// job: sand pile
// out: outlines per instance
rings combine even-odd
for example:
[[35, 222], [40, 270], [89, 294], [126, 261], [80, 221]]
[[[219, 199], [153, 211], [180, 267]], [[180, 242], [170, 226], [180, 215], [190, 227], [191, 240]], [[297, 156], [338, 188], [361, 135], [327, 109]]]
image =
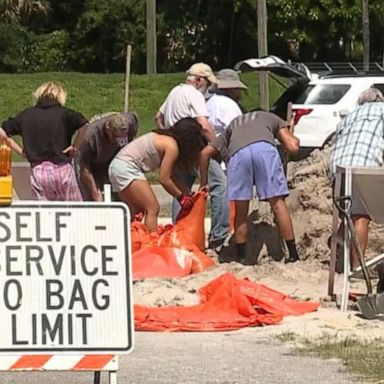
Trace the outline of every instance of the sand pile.
[[302, 261], [293, 265], [286, 265], [281, 261], [284, 257], [284, 251], [270, 209], [269, 204], [253, 201], [249, 218], [250, 230], [249, 236], [253, 246], [254, 260], [247, 260], [255, 265], [246, 266], [233, 262], [229, 264], [219, 264], [211, 270], [195, 275], [180, 279], [153, 279], [135, 283], [135, 301], [141, 304], [158, 306], [171, 305], [190, 305], [198, 302], [197, 289], [214, 278], [225, 272], [232, 272], [239, 277], [247, 277], [255, 281], [263, 281], [271, 287], [282, 291], [293, 296], [305, 299], [311, 298], [318, 299], [326, 295], [325, 287], [327, 280], [328, 267], [320, 262], [329, 259], [329, 252], [327, 241], [331, 231], [331, 192], [330, 183], [326, 175], [326, 166], [330, 151], [328, 147], [325, 151], [316, 151], [307, 159], [289, 165], [289, 182], [293, 191], [288, 201], [293, 217], [300, 254]]
[[[192, 305], [199, 302], [198, 289], [223, 273], [232, 272], [238, 277], [246, 277], [254, 281], [263, 283], [290, 296], [305, 300], [321, 300], [327, 296], [329, 250], [327, 240], [331, 233], [332, 217], [332, 207], [331, 184], [327, 176], [327, 169], [331, 151], [331, 146], [324, 149], [315, 151], [307, 158], [301, 161], [290, 163], [288, 169], [288, 180], [291, 192], [288, 202], [294, 223], [299, 252], [302, 261], [286, 265], [281, 261], [285, 255], [274, 223], [269, 204], [253, 201], [249, 218], [250, 229], [249, 237], [252, 242], [256, 265], [242, 265], [238, 263], [220, 264], [205, 272], [183, 278], [165, 279], [152, 279], [134, 283], [134, 298], [136, 303], [152, 306], [181, 305]], [[290, 317], [278, 326], [265, 328], [257, 334], [287, 332], [303, 333], [307, 337], [321, 337], [325, 335], [342, 338], [356, 337], [364, 339], [368, 331], [375, 337], [384, 337], [384, 333], [380, 331], [377, 322], [371, 322], [358, 318], [350, 312], [341, 312], [335, 308], [335, 304], [327, 302], [326, 307], [318, 312], [301, 317]], [[367, 256], [377, 255], [383, 248], [383, 228], [372, 224]], [[352, 291], [365, 292], [365, 286], [362, 280], [355, 280], [351, 286]], [[340, 274], [335, 281], [335, 293], [341, 293], [342, 278]]]

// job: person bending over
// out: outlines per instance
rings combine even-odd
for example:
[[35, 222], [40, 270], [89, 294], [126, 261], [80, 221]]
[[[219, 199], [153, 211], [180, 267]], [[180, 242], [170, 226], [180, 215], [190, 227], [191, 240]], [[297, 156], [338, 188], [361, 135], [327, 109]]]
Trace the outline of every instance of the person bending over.
[[[258, 111], [245, 114], [234, 119], [225, 132], [204, 148], [200, 155], [201, 189], [207, 189], [207, 166], [210, 157], [220, 154], [227, 161], [228, 200], [235, 201], [236, 210], [235, 219], [235, 232], [236, 254], [234, 258], [241, 262], [245, 261], [247, 237], [247, 219], [250, 201], [253, 197], [253, 186], [256, 186], [258, 198], [269, 202], [274, 213], [276, 221], [281, 237], [285, 240], [289, 253], [286, 262], [294, 262], [299, 260], [296, 247], [293, 225], [286, 203], [285, 198], [289, 193], [280, 157], [275, 144], [275, 138], [290, 152], [296, 152], [299, 148], [299, 140], [290, 133], [288, 123], [271, 113], [263, 111]], [[223, 246], [219, 254], [220, 260], [228, 260], [229, 246]]]
[[130, 142], [136, 137], [138, 129], [138, 119], [136, 114], [132, 112], [118, 113], [104, 114], [97, 118], [92, 119], [88, 125], [86, 134], [84, 139], [75, 158], [75, 163], [79, 185], [85, 201], [103, 201], [103, 188], [105, 184], [110, 184], [108, 176], [108, 169], [111, 161], [123, 146]]
[[119, 193], [119, 198], [129, 206], [132, 217], [140, 212], [144, 212], [145, 217], [144, 222], [150, 232], [155, 232], [157, 228], [157, 219], [160, 208], [159, 203], [151, 187], [150, 183], [146, 180], [145, 173], [159, 169], [159, 181], [168, 192], [178, 200], [183, 209], [190, 209], [193, 203], [189, 189], [173, 176], [176, 165], [180, 169], [189, 172], [197, 166], [200, 151], [206, 146], [207, 142], [202, 127], [195, 119], [186, 118], [179, 121], [168, 130], [157, 129], [134, 140], [121, 149], [111, 163], [109, 169], [109, 176], [113, 191]]

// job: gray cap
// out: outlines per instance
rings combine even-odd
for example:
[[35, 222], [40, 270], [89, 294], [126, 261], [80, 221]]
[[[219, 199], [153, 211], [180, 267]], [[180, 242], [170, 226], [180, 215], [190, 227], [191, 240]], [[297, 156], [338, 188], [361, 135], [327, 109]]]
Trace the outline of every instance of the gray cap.
[[125, 113], [117, 113], [109, 116], [107, 122], [108, 128], [114, 135], [119, 136], [123, 136], [121, 137], [128, 136], [132, 140], [134, 136], [136, 136], [138, 129], [138, 121], [136, 113], [132, 112], [127, 112]]
[[220, 89], [232, 89], [236, 88], [241, 89], [247, 89], [247, 87], [240, 79], [237, 71], [230, 69], [221, 69], [217, 74], [217, 81], [218, 79], [217, 88]]

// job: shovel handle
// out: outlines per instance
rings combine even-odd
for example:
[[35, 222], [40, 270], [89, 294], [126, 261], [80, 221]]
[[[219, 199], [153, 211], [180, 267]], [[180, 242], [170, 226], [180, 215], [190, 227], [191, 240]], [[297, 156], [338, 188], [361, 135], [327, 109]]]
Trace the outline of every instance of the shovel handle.
[[351, 196], [344, 196], [340, 197], [334, 198], [334, 203], [339, 212], [343, 214], [344, 216], [348, 218], [348, 216], [350, 217], [352, 205], [352, 200]]

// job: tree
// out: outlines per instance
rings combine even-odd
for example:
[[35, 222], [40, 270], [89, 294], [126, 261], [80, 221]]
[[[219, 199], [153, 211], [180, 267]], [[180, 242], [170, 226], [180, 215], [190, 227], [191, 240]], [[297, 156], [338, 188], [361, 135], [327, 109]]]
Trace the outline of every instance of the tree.
[[49, 6], [47, 1], [43, 0], [0, 0], [0, 17], [3, 22], [7, 23], [24, 25], [28, 25], [32, 18], [36, 16], [39, 17], [44, 17], [48, 15], [49, 10]]
[[132, 44], [134, 53], [132, 60], [132, 67], [135, 72], [145, 72], [145, 9], [143, 0], [85, 0], [83, 12], [78, 18], [71, 35], [72, 42], [70, 47], [72, 54], [70, 61], [73, 67], [83, 71], [103, 72], [118, 71], [123, 71], [124, 68], [126, 44]]

